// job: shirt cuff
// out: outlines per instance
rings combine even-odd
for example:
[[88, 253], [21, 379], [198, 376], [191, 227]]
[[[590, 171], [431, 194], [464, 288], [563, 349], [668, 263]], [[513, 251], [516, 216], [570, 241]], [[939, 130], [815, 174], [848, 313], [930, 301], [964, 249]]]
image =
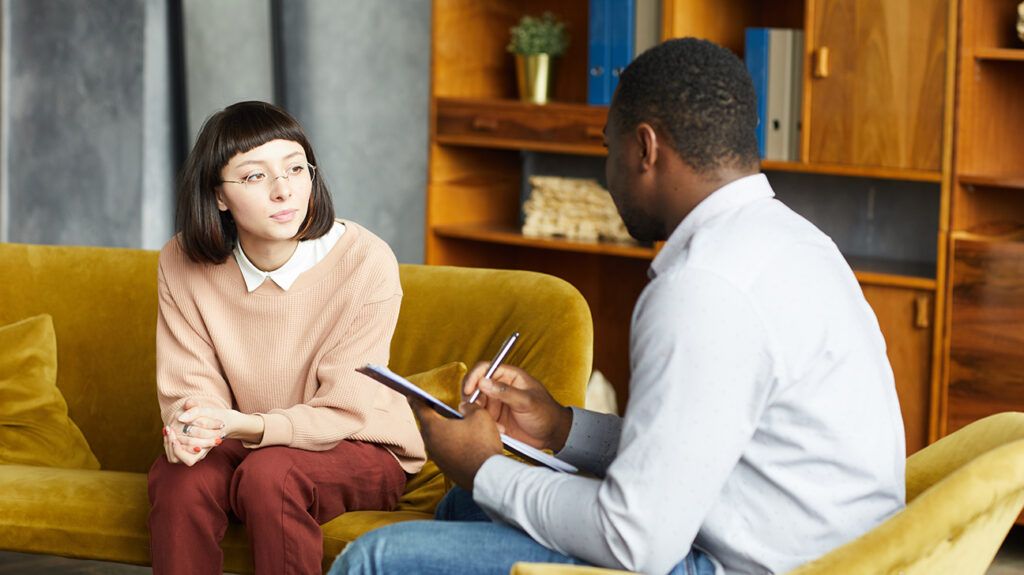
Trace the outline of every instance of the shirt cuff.
[[579, 468], [598, 476], [603, 477], [617, 454], [623, 420], [618, 415], [598, 413], [572, 406], [573, 419], [569, 435], [563, 448], [556, 454], [558, 458]]
[[504, 522], [503, 514], [503, 503], [506, 489], [509, 484], [514, 481], [514, 477], [519, 471], [530, 468], [530, 466], [503, 455], [493, 455], [485, 461], [478, 471], [474, 479], [472, 496], [474, 500], [493, 521]]
[[293, 437], [293, 429], [291, 421], [287, 416], [277, 413], [272, 413], [268, 414], [256, 414], [264, 420], [264, 429], [262, 441], [258, 443], [249, 443], [243, 442], [244, 447], [252, 449], [278, 445], [290, 445]]

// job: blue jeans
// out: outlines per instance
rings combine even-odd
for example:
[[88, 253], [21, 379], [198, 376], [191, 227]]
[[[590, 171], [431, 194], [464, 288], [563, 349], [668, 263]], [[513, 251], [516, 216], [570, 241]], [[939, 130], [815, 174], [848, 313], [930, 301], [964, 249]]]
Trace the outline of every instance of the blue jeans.
[[[453, 573], [507, 575], [515, 562], [531, 562], [590, 565], [582, 560], [553, 551], [536, 542], [522, 531], [508, 525], [495, 523], [475, 504], [470, 493], [456, 487], [446, 495], [437, 508], [435, 518], [440, 521], [411, 521], [386, 526], [365, 534], [346, 547], [333, 564], [329, 575], [352, 574], [356, 575], [417, 573], [427, 575], [445, 575]], [[714, 575], [715, 569], [708, 556], [695, 548], [671, 571], [669, 575]]]

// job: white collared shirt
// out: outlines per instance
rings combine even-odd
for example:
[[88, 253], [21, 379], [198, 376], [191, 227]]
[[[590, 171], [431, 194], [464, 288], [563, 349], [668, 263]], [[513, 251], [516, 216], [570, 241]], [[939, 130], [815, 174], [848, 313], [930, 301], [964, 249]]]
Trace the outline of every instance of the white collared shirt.
[[253, 292], [269, 278], [283, 290], [287, 291], [302, 273], [312, 268], [326, 256], [345, 232], [345, 224], [336, 220], [330, 231], [319, 238], [311, 240], [300, 241], [289, 260], [275, 270], [267, 272], [260, 270], [248, 259], [243, 250], [240, 242], [237, 242], [233, 253], [243, 276], [248, 292]]
[[680, 223], [650, 267], [651, 279], [634, 308], [630, 342], [631, 375], [629, 403], [623, 418], [575, 409], [571, 433], [559, 457], [601, 477], [593, 478], [556, 473], [497, 456], [488, 459], [474, 479], [474, 499], [494, 518], [518, 526], [547, 547], [597, 565], [650, 573], [666, 573], [697, 546], [715, 558], [719, 573], [772, 573], [788, 571], [866, 532], [900, 510], [904, 503], [904, 431], [893, 378], [878, 323], [847, 263], [828, 236], [778, 201], [763, 174], [738, 179], [711, 194]]

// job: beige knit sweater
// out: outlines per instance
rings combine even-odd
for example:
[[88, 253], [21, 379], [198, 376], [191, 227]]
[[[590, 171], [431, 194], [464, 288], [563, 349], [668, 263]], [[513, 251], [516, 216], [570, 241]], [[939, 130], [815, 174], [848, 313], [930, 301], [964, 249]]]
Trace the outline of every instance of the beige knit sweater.
[[386, 365], [402, 296], [397, 263], [388, 245], [360, 225], [345, 221], [346, 231], [323, 260], [301, 275], [287, 292], [269, 280], [249, 294], [234, 257], [219, 265], [195, 264], [185, 255], [175, 237], [160, 251], [158, 271], [157, 378], [159, 401], [164, 422], [169, 421], [190, 397], [202, 404], [234, 409], [264, 418], [264, 439], [250, 448], [281, 445], [315, 451], [330, 449], [344, 438], [381, 444], [392, 452], [406, 472], [416, 473], [425, 461], [425, 450], [411, 411], [404, 397], [354, 370], [367, 363]]

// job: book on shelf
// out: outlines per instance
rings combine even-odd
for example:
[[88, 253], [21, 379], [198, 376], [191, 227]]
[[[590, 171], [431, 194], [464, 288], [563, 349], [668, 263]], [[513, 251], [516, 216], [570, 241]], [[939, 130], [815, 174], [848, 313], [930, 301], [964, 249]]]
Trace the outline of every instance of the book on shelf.
[[782, 161], [799, 161], [800, 125], [803, 65], [803, 33], [799, 30], [772, 28], [747, 28], [745, 34], [745, 60], [753, 82], [757, 99], [758, 124], [757, 134], [759, 152], [762, 159]]
[[609, 19], [608, 0], [589, 0], [588, 42], [588, 104], [595, 105], [607, 105], [611, 98], [609, 77], [610, 71]]
[[609, 105], [622, 72], [636, 56], [660, 42], [660, 24], [661, 0], [589, 0], [588, 45], [588, 103], [592, 105]]

